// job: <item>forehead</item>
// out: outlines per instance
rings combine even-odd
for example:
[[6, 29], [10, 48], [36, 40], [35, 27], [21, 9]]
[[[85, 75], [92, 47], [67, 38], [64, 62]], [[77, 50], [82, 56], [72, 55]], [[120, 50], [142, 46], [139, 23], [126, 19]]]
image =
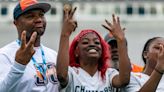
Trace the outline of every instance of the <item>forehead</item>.
[[164, 45], [164, 38], [158, 38], [154, 40], [153, 40], [151, 44], [149, 45], [153, 45], [162, 44]]
[[30, 10], [20, 15], [22, 16], [19, 17], [23, 17], [30, 14], [36, 15], [42, 13], [44, 13], [42, 9], [33, 9], [31, 10]]
[[98, 35], [96, 33], [92, 32], [86, 34], [82, 37], [80, 38], [82, 39], [99, 39]]
[[29, 10], [20, 15], [17, 20], [19, 20], [23, 18], [26, 18], [24, 17], [30, 14], [35, 15], [44, 14], [44, 11], [41, 9], [38, 8], [36, 9]]

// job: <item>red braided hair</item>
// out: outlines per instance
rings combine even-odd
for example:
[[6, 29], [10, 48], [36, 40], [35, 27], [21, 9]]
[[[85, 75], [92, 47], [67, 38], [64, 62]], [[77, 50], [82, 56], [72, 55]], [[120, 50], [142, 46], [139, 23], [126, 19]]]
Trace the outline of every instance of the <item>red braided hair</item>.
[[102, 48], [102, 54], [100, 59], [98, 63], [98, 69], [101, 73], [102, 80], [103, 78], [104, 80], [105, 73], [107, 69], [109, 66], [108, 61], [109, 63], [110, 58], [109, 51], [109, 46], [102, 38], [96, 31], [91, 29], [86, 29], [88, 30], [82, 30], [73, 40], [70, 46], [69, 53], [69, 60], [70, 58], [69, 62], [70, 61], [69, 63], [71, 67], [80, 67], [80, 64], [76, 61], [78, 60], [75, 55], [75, 50], [77, 46], [78, 42], [81, 38], [82, 37], [87, 34], [90, 33], [94, 33], [99, 37]]

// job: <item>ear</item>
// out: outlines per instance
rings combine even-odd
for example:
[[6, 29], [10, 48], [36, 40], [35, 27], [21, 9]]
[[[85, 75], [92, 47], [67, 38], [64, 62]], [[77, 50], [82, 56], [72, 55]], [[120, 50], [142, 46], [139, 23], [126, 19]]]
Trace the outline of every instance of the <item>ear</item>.
[[79, 50], [78, 45], [75, 49], [75, 53], [74, 53], [77, 58], [79, 55]]
[[14, 24], [16, 25], [16, 20], [14, 20], [13, 23]]
[[17, 20], [14, 20], [13, 23], [16, 27], [18, 24]]
[[18, 21], [19, 20], [14, 20], [13, 23], [16, 27], [18, 31], [19, 31], [19, 30], [21, 26], [18, 25], [20, 25]]
[[143, 56], [146, 60], [148, 57], [148, 52], [146, 51], [143, 52]]

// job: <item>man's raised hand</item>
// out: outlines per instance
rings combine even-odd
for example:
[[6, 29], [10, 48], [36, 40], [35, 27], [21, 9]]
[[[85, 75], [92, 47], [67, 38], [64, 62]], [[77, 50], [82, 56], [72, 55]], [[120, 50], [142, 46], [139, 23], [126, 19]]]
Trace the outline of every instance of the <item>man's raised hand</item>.
[[37, 36], [37, 32], [33, 32], [33, 34], [32, 34], [30, 39], [29, 42], [26, 42], [26, 31], [23, 31], [21, 35], [21, 39], [20, 48], [17, 50], [15, 58], [16, 62], [21, 63], [19, 64], [27, 65], [30, 61], [32, 57], [35, 52], [34, 48], [34, 44]]

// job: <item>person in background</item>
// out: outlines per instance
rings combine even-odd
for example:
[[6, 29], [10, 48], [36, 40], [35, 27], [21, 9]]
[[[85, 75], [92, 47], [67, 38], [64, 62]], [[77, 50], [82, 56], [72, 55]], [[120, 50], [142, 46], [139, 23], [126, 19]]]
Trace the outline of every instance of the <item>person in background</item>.
[[[118, 70], [119, 70], [119, 62], [118, 49], [117, 42], [115, 38], [114, 38], [112, 34], [108, 33], [110, 34], [106, 34], [104, 38], [104, 39], [109, 45], [110, 51], [112, 51], [108, 53], [111, 53], [111, 58], [112, 60], [110, 62], [110, 67], [114, 68]], [[131, 63], [131, 66], [132, 72], [142, 72], [143, 71], [143, 67], [141, 66], [139, 66], [135, 64]], [[126, 41], [126, 46], [127, 44], [127, 39]]]
[[46, 3], [41, 3], [36, 0], [20, 0], [18, 4], [15, 6], [13, 14], [14, 22], [13, 22], [17, 29], [18, 37], [16, 40], [7, 45], [0, 49], [0, 63], [1, 67], [0, 72], [0, 92], [51, 92], [53, 91], [58, 92], [59, 84], [56, 74], [56, 68], [55, 68], [57, 53], [51, 49], [41, 44], [41, 37], [42, 37], [44, 33], [46, 28], [46, 24], [45, 13], [49, 11], [51, 7], [50, 4]]
[[131, 72], [131, 76], [130, 83], [121, 91], [124, 92], [156, 92], [164, 92], [164, 86], [163, 88], [164, 82], [164, 78], [162, 77], [164, 72], [164, 38], [162, 37], [154, 37], [150, 39], [145, 43], [142, 53], [142, 58], [145, 63], [145, 67], [143, 71], [144, 72], [132, 73]]
[[[121, 87], [125, 86], [129, 83], [130, 77], [130, 62], [127, 53], [127, 49], [125, 43], [125, 39], [123, 31], [121, 29], [119, 19], [115, 19], [115, 17], [113, 14], [113, 20], [114, 24], [110, 25], [108, 25], [109, 21], [106, 21], [107, 25], [108, 26], [102, 25], [109, 31], [113, 30], [112, 31], [112, 32], [119, 42], [118, 46], [119, 50], [118, 49], [120, 61], [120, 69], [119, 74], [117, 70], [108, 67], [109, 57], [108, 46], [101, 36], [94, 30], [92, 29], [85, 29], [81, 31], [80, 32], [73, 40], [69, 48], [69, 40], [72, 33], [77, 28], [77, 24], [76, 20], [73, 19], [73, 16], [76, 10], [76, 8], [71, 8], [73, 7], [67, 5], [64, 9], [64, 19], [60, 38], [59, 49], [57, 59], [57, 74], [61, 87], [61, 92], [112, 92], [111, 87], [113, 86], [118, 88]], [[112, 29], [109, 28], [112, 27]]]

